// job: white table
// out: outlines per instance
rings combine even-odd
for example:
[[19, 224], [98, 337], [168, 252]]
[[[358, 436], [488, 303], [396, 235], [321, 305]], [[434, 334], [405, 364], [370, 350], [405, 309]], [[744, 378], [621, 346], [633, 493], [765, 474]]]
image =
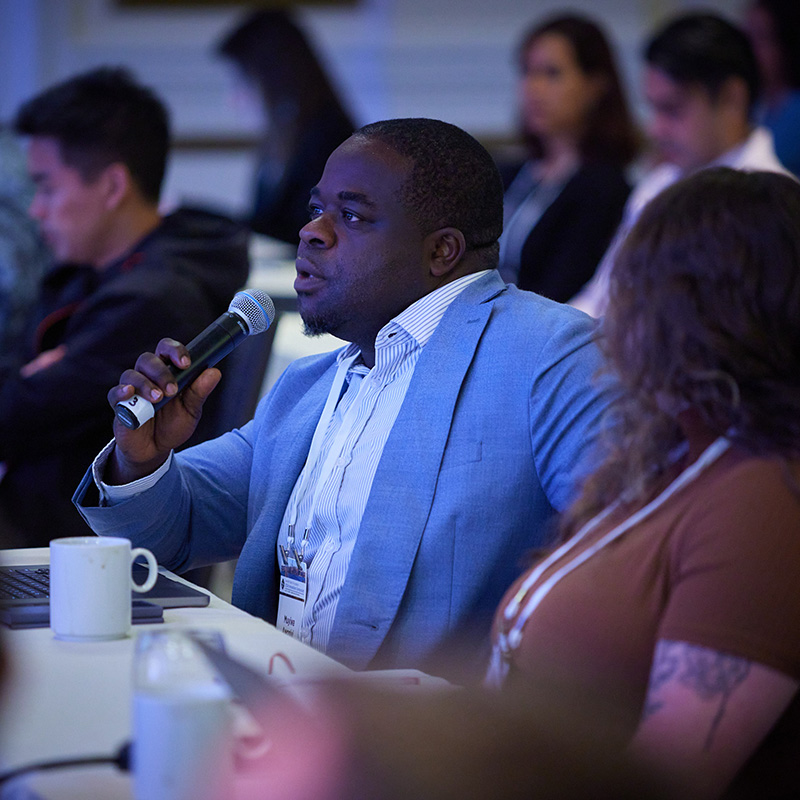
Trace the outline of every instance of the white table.
[[[284, 652], [301, 678], [352, 675], [351, 671], [319, 652], [279, 632], [276, 628], [212, 595], [208, 608], [165, 609], [163, 624], [135, 625], [132, 638], [109, 642], [75, 643], [55, 640], [49, 628], [22, 630], [0, 629], [11, 673], [0, 695], [0, 769], [4, 770], [36, 761], [113, 754], [130, 736], [131, 668], [135, 634], [140, 630], [156, 630], [168, 627], [217, 630], [223, 633], [227, 653], [266, 674], [273, 654]], [[129, 777], [111, 766], [67, 769], [32, 776], [13, 792], [7, 791], [3, 798], [45, 798], [49, 800], [84, 800], [88, 798], [130, 800]], [[0, 564], [40, 563], [49, 559], [48, 548], [0, 551]], [[282, 658], [274, 659], [274, 674], [290, 675]]]

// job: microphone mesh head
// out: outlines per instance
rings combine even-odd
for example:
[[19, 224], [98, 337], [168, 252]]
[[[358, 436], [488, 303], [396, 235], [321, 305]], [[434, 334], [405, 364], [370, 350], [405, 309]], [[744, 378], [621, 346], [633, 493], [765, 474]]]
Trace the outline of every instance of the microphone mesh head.
[[228, 311], [240, 317], [248, 325], [248, 335], [258, 334], [267, 330], [274, 320], [276, 313], [272, 299], [264, 291], [257, 289], [247, 289], [236, 293], [229, 306]]

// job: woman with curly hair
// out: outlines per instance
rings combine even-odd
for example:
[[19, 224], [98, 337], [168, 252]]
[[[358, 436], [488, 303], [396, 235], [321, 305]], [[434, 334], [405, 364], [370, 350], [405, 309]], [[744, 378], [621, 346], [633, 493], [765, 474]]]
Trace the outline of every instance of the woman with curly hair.
[[506, 595], [496, 617], [488, 684], [602, 697], [623, 721], [623, 742], [678, 783], [685, 797], [800, 797], [797, 759], [800, 725], [800, 431], [800, 184], [783, 175], [718, 168], [702, 171], [665, 191], [649, 204], [621, 249], [612, 277], [610, 310], [603, 324], [608, 362], [621, 381], [623, 393], [608, 425], [605, 458], [563, 522], [563, 544], [525, 573]]

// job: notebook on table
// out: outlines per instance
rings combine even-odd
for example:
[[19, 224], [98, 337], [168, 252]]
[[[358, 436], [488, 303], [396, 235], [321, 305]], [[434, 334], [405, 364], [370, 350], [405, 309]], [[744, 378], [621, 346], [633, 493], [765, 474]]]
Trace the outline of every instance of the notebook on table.
[[[0, 565], [0, 622], [12, 627], [32, 627], [49, 623], [49, 564], [44, 564], [24, 565]], [[187, 607], [202, 607], [209, 604], [209, 595], [159, 572], [155, 586], [150, 591], [143, 593], [132, 593], [134, 622], [156, 621], [160, 617], [162, 608]], [[133, 564], [133, 578], [139, 584], [147, 578], [147, 568], [137, 564]]]

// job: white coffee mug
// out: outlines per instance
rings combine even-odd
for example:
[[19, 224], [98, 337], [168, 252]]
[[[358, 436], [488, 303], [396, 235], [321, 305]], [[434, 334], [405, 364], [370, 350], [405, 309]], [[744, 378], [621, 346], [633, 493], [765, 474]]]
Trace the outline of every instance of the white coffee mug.
[[[154, 586], [157, 578], [157, 564], [154, 555], [146, 548], [132, 548], [129, 540], [124, 538], [88, 536], [57, 539], [50, 542], [50, 626], [57, 639], [76, 641], [98, 641], [124, 638], [131, 633], [131, 589], [136, 592], [147, 592]], [[135, 584], [130, 570], [133, 560], [140, 556], [147, 560], [148, 576], [143, 584]]]

